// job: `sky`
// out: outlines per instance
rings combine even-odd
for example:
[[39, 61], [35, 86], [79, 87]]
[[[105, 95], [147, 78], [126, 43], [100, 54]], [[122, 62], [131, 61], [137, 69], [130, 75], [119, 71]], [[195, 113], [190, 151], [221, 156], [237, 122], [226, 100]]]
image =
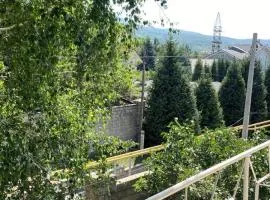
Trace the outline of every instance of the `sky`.
[[270, 39], [270, 0], [194, 0], [168, 0], [168, 9], [161, 9], [154, 0], [146, 0], [143, 9], [146, 14], [143, 18], [150, 20], [160, 20], [160, 18], [165, 16], [171, 20], [169, 21], [175, 23], [174, 27], [184, 30], [198, 32], [203, 34], [212, 35], [213, 33], [213, 28], [218, 11], [220, 12], [222, 29], [223, 29], [222, 36], [226, 36], [241, 39], [252, 38], [252, 33], [257, 32], [260, 39]]

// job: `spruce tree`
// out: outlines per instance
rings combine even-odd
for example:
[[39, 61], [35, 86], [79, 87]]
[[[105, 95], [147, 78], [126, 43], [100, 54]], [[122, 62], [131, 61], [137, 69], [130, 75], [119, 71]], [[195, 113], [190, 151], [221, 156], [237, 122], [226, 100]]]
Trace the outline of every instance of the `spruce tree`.
[[[256, 61], [255, 64], [253, 80], [252, 98], [251, 101], [251, 110], [250, 123], [253, 123], [262, 121], [266, 119], [267, 113], [266, 93], [265, 85], [264, 84], [262, 72], [260, 62]], [[247, 85], [249, 71], [249, 67], [250, 63], [249, 59], [245, 59], [242, 63], [242, 74], [244, 79]]]
[[229, 67], [231, 64], [231, 62], [227, 60], [225, 62], [226, 72], [227, 72]]
[[[143, 61], [144, 61], [146, 71], [147, 70], [154, 70], [155, 66], [155, 53], [154, 46], [150, 39], [151, 38], [146, 38], [145, 43], [144, 41], [143, 47], [141, 51], [140, 55]], [[143, 66], [143, 64], [140, 64], [137, 68], [138, 70], [142, 70]]]
[[238, 63], [234, 62], [229, 68], [224, 80], [223, 80], [219, 93], [219, 97], [221, 106], [223, 110], [224, 119], [226, 125], [232, 125], [243, 117], [243, 113], [245, 100], [245, 84], [241, 74], [240, 67]]
[[[270, 66], [268, 66], [268, 68], [265, 74], [265, 79], [266, 95], [266, 100], [268, 111], [268, 113], [270, 113]], [[268, 114], [268, 119], [270, 115]]]
[[211, 67], [212, 80], [214, 81], [218, 81], [218, 73], [217, 64], [215, 60], [214, 61]]
[[[145, 121], [146, 141], [146, 145], [152, 144], [150, 145], [158, 144], [162, 141], [161, 132], [168, 131], [168, 127], [169, 123], [173, 121], [176, 116], [180, 122], [185, 122], [194, 119], [196, 112], [195, 98], [193, 93], [189, 82], [186, 76], [180, 72], [182, 71], [177, 58], [173, 57], [165, 57], [162, 62], [162, 66], [158, 69], [157, 73], [153, 81], [153, 85], [151, 90], [149, 99], [148, 104], [148, 108], [146, 111]], [[166, 45], [166, 55], [177, 56], [175, 44], [170, 38]]]
[[242, 72], [242, 76], [244, 79], [246, 85], [247, 83], [249, 70], [249, 66], [250, 62], [249, 59], [245, 59], [244, 60], [243, 59], [241, 63], [242, 67], [242, 70], [241, 68]]
[[266, 119], [267, 115], [267, 110], [266, 95], [266, 91], [263, 79], [261, 66], [260, 63], [261, 62], [256, 62], [256, 64], [254, 70], [253, 87], [252, 92], [251, 111], [250, 123], [254, 123], [262, 121]]
[[213, 129], [219, 127], [223, 125], [223, 117], [222, 112], [218, 98], [216, 93], [212, 85], [211, 84], [211, 80], [208, 78], [204, 78], [199, 81], [199, 84], [196, 90], [197, 106], [198, 110], [200, 113], [201, 117], [200, 121], [200, 125], [202, 128], [207, 127]]
[[226, 75], [227, 69], [226, 70], [226, 65], [223, 59], [219, 59], [218, 62], [218, 78], [219, 82], [223, 82], [222, 81]]
[[211, 70], [208, 64], [205, 64], [204, 69], [204, 74], [206, 78], [210, 78], [212, 81], [212, 75]]
[[203, 64], [201, 59], [199, 57], [198, 60], [196, 62], [192, 78], [192, 81], [196, 81], [200, 79], [201, 77], [202, 79], [203, 72], [204, 74], [203, 69]]
[[182, 70], [182, 73], [187, 75], [188, 79], [191, 80], [192, 76], [192, 72], [190, 60], [186, 57], [185, 56], [184, 61], [182, 64], [182, 68], [181, 66]]

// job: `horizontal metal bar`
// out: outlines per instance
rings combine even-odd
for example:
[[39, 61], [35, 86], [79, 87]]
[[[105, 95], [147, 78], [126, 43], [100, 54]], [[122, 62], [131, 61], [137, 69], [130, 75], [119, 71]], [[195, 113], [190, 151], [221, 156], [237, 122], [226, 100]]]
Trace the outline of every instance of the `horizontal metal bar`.
[[261, 178], [257, 181], [255, 182], [259, 184], [261, 183], [267, 179], [270, 178], [270, 173]]
[[[156, 152], [164, 149], [164, 145], [158, 145], [153, 147], [147, 148], [140, 150], [135, 151], [123, 154], [111, 157], [106, 159], [107, 162], [110, 163], [125, 159], [132, 158], [136, 157], [141, 156], [152, 153], [152, 152]], [[97, 166], [98, 164], [98, 162], [94, 161], [90, 161], [85, 165], [85, 169], [86, 169]]]
[[194, 183], [195, 183], [210, 175], [211, 175], [227, 167], [228, 166], [233, 164], [243, 159], [244, 158], [249, 156], [256, 152], [261, 150], [269, 146], [270, 142], [270, 140], [269, 140], [265, 142], [248, 150], [237, 155], [220, 163], [209, 168], [189, 178], [173, 186], [168, 188], [165, 190], [159, 193], [148, 198], [146, 199], [149, 200], [160, 200], [170, 196], [178, 192]]

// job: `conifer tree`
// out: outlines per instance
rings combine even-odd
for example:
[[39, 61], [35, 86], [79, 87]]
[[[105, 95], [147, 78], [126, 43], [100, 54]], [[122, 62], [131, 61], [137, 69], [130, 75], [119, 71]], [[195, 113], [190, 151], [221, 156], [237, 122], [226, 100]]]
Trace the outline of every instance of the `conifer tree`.
[[[145, 69], [148, 70], [154, 70], [155, 66], [155, 53], [154, 46], [150, 39], [151, 38], [146, 38], [145, 43], [144, 41], [143, 47], [141, 51], [140, 55], [145, 64]], [[142, 64], [141, 64], [137, 67], [139, 69], [137, 70], [142, 70]]]
[[[266, 100], [268, 111], [269, 114], [270, 112], [270, 66], [268, 66], [268, 68], [265, 74], [265, 79], [266, 95]], [[268, 117], [269, 119], [269, 115], [268, 113]]]
[[214, 61], [211, 68], [211, 72], [213, 81], [218, 81], [218, 73], [217, 64], [215, 60]]
[[[267, 99], [266, 92], [267, 92], [264, 84], [262, 72], [260, 62], [255, 61], [255, 64], [253, 80], [252, 98], [251, 101], [251, 110], [250, 123], [254, 123], [257, 122], [262, 121], [266, 119], [267, 113]], [[249, 71], [250, 59], [246, 59], [242, 61], [242, 75], [245, 81], [246, 85], [247, 85]]]
[[245, 84], [241, 74], [240, 67], [238, 63], [234, 62], [229, 68], [224, 80], [223, 81], [219, 92], [219, 96], [220, 102], [223, 112], [225, 124], [228, 126], [233, 124], [239, 120], [243, 117], [243, 113], [245, 100]]
[[213, 129], [219, 127], [223, 125], [223, 117], [222, 112], [218, 98], [216, 93], [214, 89], [211, 84], [211, 80], [208, 78], [204, 78], [199, 81], [199, 84], [196, 90], [197, 106], [199, 112], [201, 117], [200, 121], [200, 125], [202, 128], [207, 127]]
[[218, 79], [221, 83], [222, 81], [226, 75], [227, 70], [226, 69], [226, 65], [223, 59], [219, 59], [218, 62]]
[[231, 62], [227, 60], [225, 61], [226, 71], [227, 72], [229, 67], [231, 64]]
[[252, 95], [251, 106], [251, 110], [250, 123], [254, 123], [262, 121], [266, 119], [267, 113], [266, 94], [265, 86], [264, 83], [262, 75], [261, 67], [260, 62], [256, 62], [254, 70], [253, 84]]
[[206, 78], [210, 78], [212, 81], [212, 75], [211, 70], [208, 64], [205, 64], [204, 69], [204, 73]]
[[202, 79], [203, 71], [203, 64], [201, 59], [199, 57], [197, 61], [198, 62], [196, 62], [192, 78], [192, 81], [196, 81], [200, 79], [201, 77]]
[[245, 82], [246, 85], [247, 83], [249, 70], [249, 66], [250, 62], [249, 59], [244, 59], [244, 61], [243, 59], [241, 63], [242, 67], [241, 69], [242, 71], [242, 76]]
[[[181, 73], [181, 68], [178, 62], [178, 59], [174, 57], [165, 57], [162, 62], [162, 66], [158, 69], [157, 73], [153, 81], [153, 86], [150, 92], [150, 97], [148, 103], [148, 108], [146, 112], [145, 121], [146, 141], [146, 145], [152, 144], [159, 144], [162, 140], [160, 133], [168, 130], [169, 123], [173, 121], [176, 116], [180, 122], [185, 122], [194, 119], [196, 112], [195, 98], [193, 93], [189, 82], [186, 76]], [[171, 38], [166, 45], [166, 55], [177, 56], [175, 44]]]
[[184, 61], [182, 64], [182, 68], [181, 66], [183, 74], [186, 74], [189, 80], [191, 80], [192, 76], [192, 72], [190, 60], [186, 57], [185, 56]]

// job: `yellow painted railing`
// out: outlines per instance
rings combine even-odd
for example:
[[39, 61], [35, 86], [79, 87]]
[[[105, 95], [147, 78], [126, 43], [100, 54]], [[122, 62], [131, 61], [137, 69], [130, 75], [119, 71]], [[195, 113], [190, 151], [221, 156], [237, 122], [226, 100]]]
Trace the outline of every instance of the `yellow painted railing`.
[[[106, 159], [107, 163], [114, 163], [125, 159], [129, 159], [138, 157], [155, 152], [165, 149], [163, 145], [158, 145], [153, 147], [147, 148], [140, 150], [135, 151], [126, 153], [119, 155], [111, 157], [110, 157]], [[92, 168], [98, 165], [98, 162], [94, 161], [89, 161], [85, 166], [86, 169], [91, 168]]]
[[[157, 145], [159, 146], [155, 146], [148, 148], [127, 153], [107, 158], [106, 162], [111, 163], [118, 162], [125, 159], [134, 158], [142, 156], [148, 154], [159, 151], [164, 149], [164, 146], [162, 145]], [[266, 121], [260, 122], [248, 125], [250, 131], [251, 129], [252, 131], [257, 130], [264, 128], [270, 127], [270, 120], [268, 120]], [[94, 167], [98, 165], [98, 163], [94, 161], [89, 161], [85, 166], [86, 169]], [[235, 129], [240, 130], [244, 127], [241, 125], [237, 126], [231, 128]]]
[[[109, 164], [118, 164], [120, 163], [126, 166], [128, 165], [130, 172], [130, 170], [132, 163], [131, 164], [132, 160], [134, 163], [135, 158], [145, 156], [143, 155], [148, 155], [152, 153], [160, 151], [164, 149], [164, 145], [159, 145], [155, 146], [130, 152], [115, 156], [110, 157], [106, 159], [106, 162]], [[260, 129], [270, 127], [270, 120], [265, 121], [261, 122], [260, 122], [249, 125], [249, 130], [255, 131]], [[98, 166], [98, 162], [94, 161], [89, 161], [89, 162], [85, 164], [84, 168], [87, 169], [93, 168]], [[241, 125], [233, 127], [232, 128], [234, 129], [241, 130], [243, 126]], [[51, 174], [54, 174], [58, 172], [62, 172], [62, 170], [58, 170], [56, 171], [55, 171]]]

